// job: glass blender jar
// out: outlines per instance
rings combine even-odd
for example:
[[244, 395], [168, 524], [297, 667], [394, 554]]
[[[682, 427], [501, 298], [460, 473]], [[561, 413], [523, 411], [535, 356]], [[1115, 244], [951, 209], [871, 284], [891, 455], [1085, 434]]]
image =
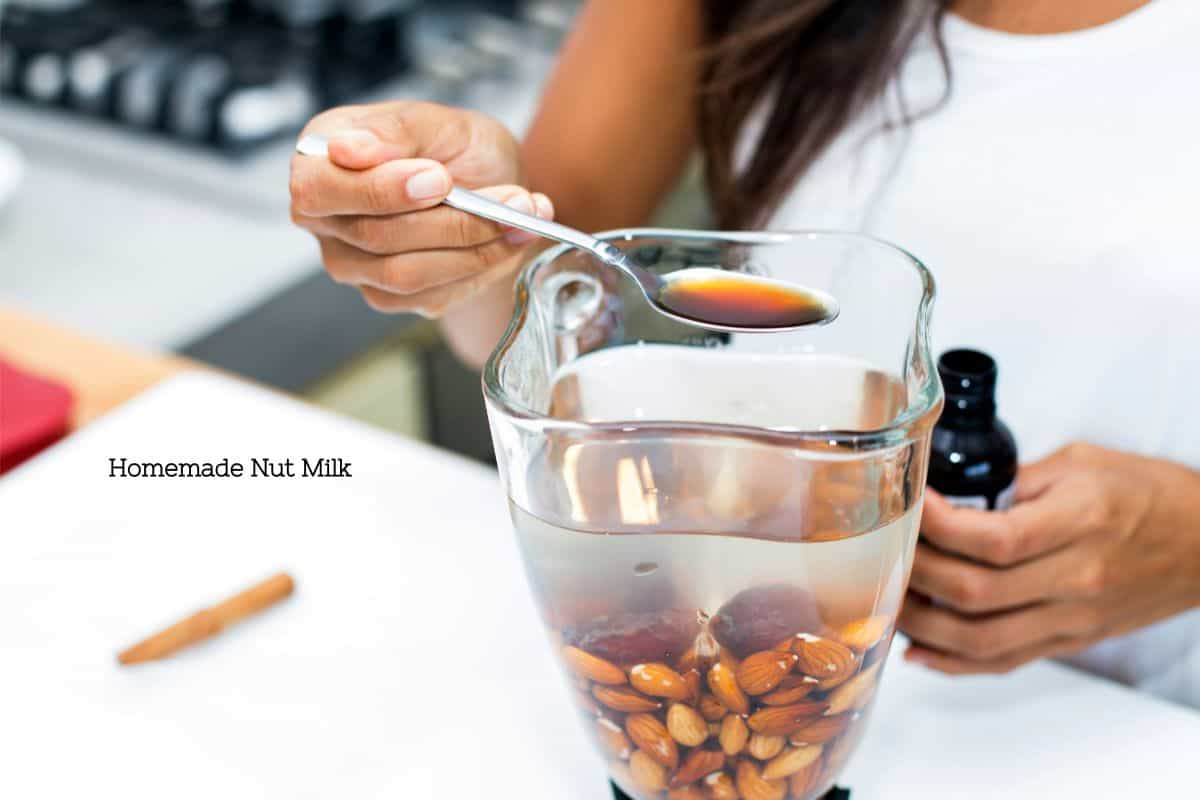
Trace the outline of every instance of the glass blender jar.
[[839, 300], [842, 314], [828, 325], [784, 333], [719, 334], [663, 317], [649, 308], [632, 282], [570, 247], [557, 247], [539, 255], [519, 278], [513, 321], [484, 370], [484, 390], [495, 449], [529, 583], [569, 685], [562, 701], [573, 703], [617, 786], [638, 800], [691, 797], [810, 800], [829, 789], [863, 732], [907, 584], [924, 491], [931, 431], [943, 399], [927, 341], [934, 282], [923, 264], [899, 248], [866, 236], [836, 233], [722, 233], [637, 229], [602, 235], [648, 269], [664, 272], [691, 266], [718, 267], [777, 278], [824, 290]]

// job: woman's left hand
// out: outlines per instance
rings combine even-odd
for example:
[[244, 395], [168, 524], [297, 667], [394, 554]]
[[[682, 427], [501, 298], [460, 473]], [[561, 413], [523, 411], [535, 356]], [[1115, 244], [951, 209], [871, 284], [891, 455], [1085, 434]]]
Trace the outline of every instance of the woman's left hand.
[[956, 508], [934, 492], [927, 493], [909, 592], [898, 625], [914, 641], [905, 658], [953, 674], [1005, 672], [1037, 658], [1073, 653], [1107, 637], [1127, 632], [1200, 605], [1200, 474], [1174, 463], [1075, 443], [1018, 471], [1015, 506], [1003, 513]]

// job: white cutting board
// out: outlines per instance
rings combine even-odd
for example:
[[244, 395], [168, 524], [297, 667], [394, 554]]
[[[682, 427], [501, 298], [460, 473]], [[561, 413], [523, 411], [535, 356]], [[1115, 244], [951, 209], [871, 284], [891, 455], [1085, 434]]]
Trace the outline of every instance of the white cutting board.
[[[607, 798], [603, 772], [570, 711], [527, 593], [496, 476], [483, 467], [226, 378], [194, 373], [165, 383], [74, 435], [0, 481], [0, 797], [215, 798]], [[855, 800], [962, 798], [1196, 797], [1192, 758], [1200, 745], [1200, 716], [1052, 665], [1034, 666], [1005, 679], [948, 680], [892, 660], [868, 737], [845, 778]], [[250, 623], [161, 663], [119, 669], [114, 653], [156, 628], [282, 568], [298, 581], [295, 597]], [[321, 457], [342, 457], [352, 462], [353, 479], [108, 479], [108, 458], [171, 460]]]

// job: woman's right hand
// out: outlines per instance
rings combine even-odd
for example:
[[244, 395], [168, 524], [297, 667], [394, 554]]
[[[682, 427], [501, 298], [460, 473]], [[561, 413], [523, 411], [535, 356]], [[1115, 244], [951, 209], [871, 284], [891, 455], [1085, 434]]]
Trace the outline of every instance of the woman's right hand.
[[476, 294], [494, 281], [511, 275], [518, 265], [518, 255], [535, 236], [484, 220], [440, 204], [453, 185], [460, 185], [525, 212], [551, 220], [554, 212], [548, 197], [523, 189], [517, 142], [501, 124], [482, 114], [428, 103], [394, 102], [336, 108], [313, 117], [302, 133], [328, 136], [328, 159], [297, 154], [292, 158], [290, 186], [292, 220], [317, 236], [326, 270], [335, 281], [357, 287], [370, 307], [387, 312], [412, 312], [438, 317], [449, 307]]

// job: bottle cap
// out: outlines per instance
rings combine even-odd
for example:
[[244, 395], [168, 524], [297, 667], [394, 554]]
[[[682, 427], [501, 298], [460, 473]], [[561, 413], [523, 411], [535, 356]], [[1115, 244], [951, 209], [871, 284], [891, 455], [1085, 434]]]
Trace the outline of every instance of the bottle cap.
[[946, 410], [972, 416], [995, 415], [994, 393], [998, 371], [995, 361], [986, 353], [970, 349], [955, 349], [944, 352], [939, 358], [937, 367], [946, 398]]

